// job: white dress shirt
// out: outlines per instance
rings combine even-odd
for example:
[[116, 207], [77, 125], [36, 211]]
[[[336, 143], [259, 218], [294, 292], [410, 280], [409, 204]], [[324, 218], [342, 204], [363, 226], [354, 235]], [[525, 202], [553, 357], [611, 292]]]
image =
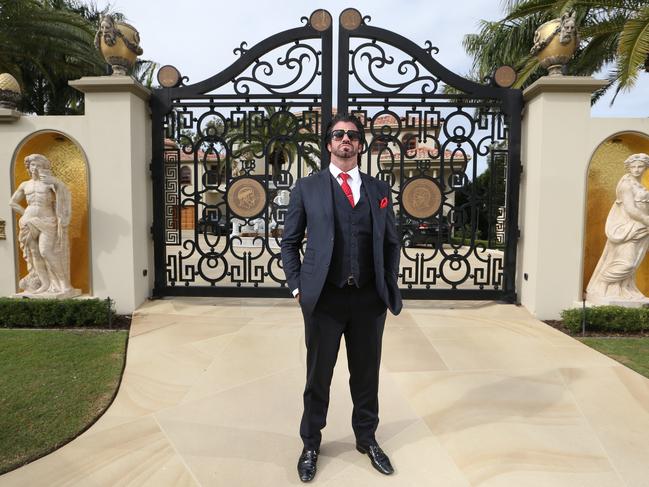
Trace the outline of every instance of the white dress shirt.
[[[362, 183], [358, 166], [356, 166], [346, 173], [350, 176], [347, 180], [349, 185], [351, 189], [354, 200], [354, 204], [357, 204], [360, 198], [361, 194], [361, 185]], [[342, 186], [343, 180], [339, 176], [343, 171], [333, 164], [329, 164], [329, 169], [331, 173], [339, 184]], [[295, 296], [299, 293], [299, 289], [294, 289], [292, 292], [293, 296]]]
[[[356, 166], [346, 173], [350, 176], [347, 181], [351, 189], [354, 200], [354, 204], [357, 204], [361, 196], [361, 185], [362, 183], [358, 166]], [[331, 173], [339, 184], [342, 186], [343, 180], [339, 176], [343, 171], [333, 164], [329, 164], [329, 169]]]

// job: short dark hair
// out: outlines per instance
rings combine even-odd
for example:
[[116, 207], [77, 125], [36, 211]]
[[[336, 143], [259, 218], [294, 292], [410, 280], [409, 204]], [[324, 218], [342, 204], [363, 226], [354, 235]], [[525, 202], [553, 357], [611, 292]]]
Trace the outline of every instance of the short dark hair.
[[326, 134], [326, 142], [330, 142], [331, 138], [331, 133], [333, 128], [337, 123], [342, 122], [350, 122], [355, 124], [361, 136], [360, 141], [361, 145], [366, 144], [365, 137], [365, 129], [363, 125], [359, 119], [355, 116], [344, 112], [339, 112], [333, 117], [327, 127]]

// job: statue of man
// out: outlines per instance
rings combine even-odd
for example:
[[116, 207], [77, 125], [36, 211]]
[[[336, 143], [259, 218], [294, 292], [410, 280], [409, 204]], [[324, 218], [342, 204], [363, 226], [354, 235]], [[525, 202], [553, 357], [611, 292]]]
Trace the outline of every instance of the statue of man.
[[[51, 173], [51, 163], [44, 155], [32, 154], [25, 158], [24, 163], [32, 179], [20, 184], [10, 200], [10, 207], [20, 215], [18, 239], [22, 254], [27, 264], [28, 275], [19, 281], [19, 287], [24, 291], [22, 295], [38, 297], [69, 297], [80, 294], [79, 290], [72, 288], [69, 273], [69, 249], [68, 230], [71, 214], [71, 195], [66, 185]], [[27, 203], [26, 209], [20, 204], [24, 199]]]

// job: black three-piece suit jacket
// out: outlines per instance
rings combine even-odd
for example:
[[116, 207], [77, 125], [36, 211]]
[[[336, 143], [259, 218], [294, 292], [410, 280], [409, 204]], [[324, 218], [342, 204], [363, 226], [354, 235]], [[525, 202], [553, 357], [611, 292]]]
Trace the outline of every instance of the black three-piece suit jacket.
[[[290, 292], [295, 289], [300, 289], [300, 303], [305, 313], [312, 313], [318, 301], [328, 274], [334, 246], [334, 237], [335, 229], [332, 184], [338, 185], [327, 168], [314, 175], [298, 180], [292, 192], [285, 223], [281, 250], [282, 262]], [[396, 315], [401, 311], [402, 303], [397, 281], [400, 252], [400, 241], [397, 234], [389, 186], [384, 182], [360, 172], [362, 183], [370, 204], [372, 223], [374, 269], [376, 290], [378, 295], [392, 313]], [[300, 250], [306, 230], [307, 239], [303, 262], [300, 261]]]

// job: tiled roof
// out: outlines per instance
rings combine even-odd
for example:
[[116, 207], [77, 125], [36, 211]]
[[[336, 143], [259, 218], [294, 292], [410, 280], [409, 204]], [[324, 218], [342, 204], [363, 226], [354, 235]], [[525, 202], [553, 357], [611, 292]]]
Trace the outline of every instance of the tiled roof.
[[[394, 115], [387, 114], [385, 115], [381, 115], [373, 119], [374, 127], [378, 128], [382, 126], [397, 127], [398, 123]], [[399, 117], [401, 124], [402, 130], [413, 130], [415, 129], [418, 124], [416, 120], [413, 120], [415, 128], [411, 129], [407, 129], [405, 126], [406, 120], [406, 116]], [[442, 118], [438, 118], [435, 123], [431, 122], [427, 124], [430, 127], [438, 127], [442, 125], [445, 120]], [[365, 118], [362, 113], [354, 113], [354, 109], [350, 111], [363, 123], [365, 123]], [[320, 107], [315, 107], [308, 112], [319, 112], [321, 111]], [[294, 114], [298, 117], [307, 111], [295, 111]], [[337, 110], [334, 106], [332, 110], [332, 116], [337, 115]], [[370, 120], [373, 120], [370, 115]], [[369, 130], [369, 125], [366, 129]]]
[[[438, 152], [437, 148], [423, 145], [419, 145], [416, 149], [406, 150], [405, 160], [438, 158]], [[218, 155], [212, 152], [208, 154], [206, 159], [204, 151], [199, 150], [197, 156], [199, 162], [204, 160], [216, 162], [225, 158], [227, 154], [223, 151]], [[194, 162], [194, 153], [186, 154], [183, 150], [179, 150], [181, 162]], [[178, 147], [177, 143], [171, 139], [165, 139], [165, 150], [173, 149]], [[389, 151], [382, 151], [381, 160], [390, 160], [392, 157]], [[398, 147], [391, 148], [395, 159], [400, 158], [400, 151]], [[451, 159], [453, 152], [449, 150], [445, 150], [444, 158], [447, 162]], [[459, 151], [454, 158], [455, 161], [460, 161], [465, 159]], [[471, 160], [471, 156], [467, 155], [466, 161]]]
[[[211, 151], [205, 158], [205, 152], [201, 150], [198, 150], [196, 155], [199, 163], [205, 160], [209, 161], [213, 161], [215, 162], [220, 160], [224, 160], [226, 156], [225, 152], [219, 153], [217, 158], [217, 154]], [[181, 161], [186, 162], [193, 162], [195, 153], [186, 154], [181, 149], [180, 154]]]
[[[395, 116], [387, 114], [376, 117], [373, 121], [374, 129], [384, 126], [395, 127], [399, 125]], [[426, 125], [430, 126], [439, 127], [444, 120], [439, 118], [435, 121], [438, 123], [430, 123]], [[406, 117], [399, 117], [401, 124], [402, 129], [407, 130], [406, 126]], [[411, 118], [411, 122], [416, 126], [412, 128], [417, 129], [418, 121]]]
[[[415, 149], [407, 150], [404, 159], [423, 159], [438, 158], [438, 149], [433, 147], [420, 146]], [[464, 157], [461, 152], [457, 152], [453, 160], [456, 161], [471, 160], [471, 156], [467, 155]], [[381, 160], [390, 160], [393, 156], [386, 150], [381, 153]], [[449, 161], [453, 155], [453, 152], [449, 150], [445, 150], [444, 155], [444, 160]], [[399, 148], [393, 148], [392, 153], [395, 159], [400, 158], [400, 152]]]
[[[181, 162], [194, 162], [194, 153], [187, 154], [183, 150], [179, 148], [178, 143], [172, 139], [166, 138], [164, 142], [164, 149], [167, 150], [179, 149], [180, 158]], [[205, 159], [205, 151], [199, 150], [197, 154], [197, 158], [199, 162], [204, 160], [211, 161], [216, 161], [224, 159], [226, 155], [224, 151], [218, 154], [218, 158], [214, 152], [210, 152]]]

